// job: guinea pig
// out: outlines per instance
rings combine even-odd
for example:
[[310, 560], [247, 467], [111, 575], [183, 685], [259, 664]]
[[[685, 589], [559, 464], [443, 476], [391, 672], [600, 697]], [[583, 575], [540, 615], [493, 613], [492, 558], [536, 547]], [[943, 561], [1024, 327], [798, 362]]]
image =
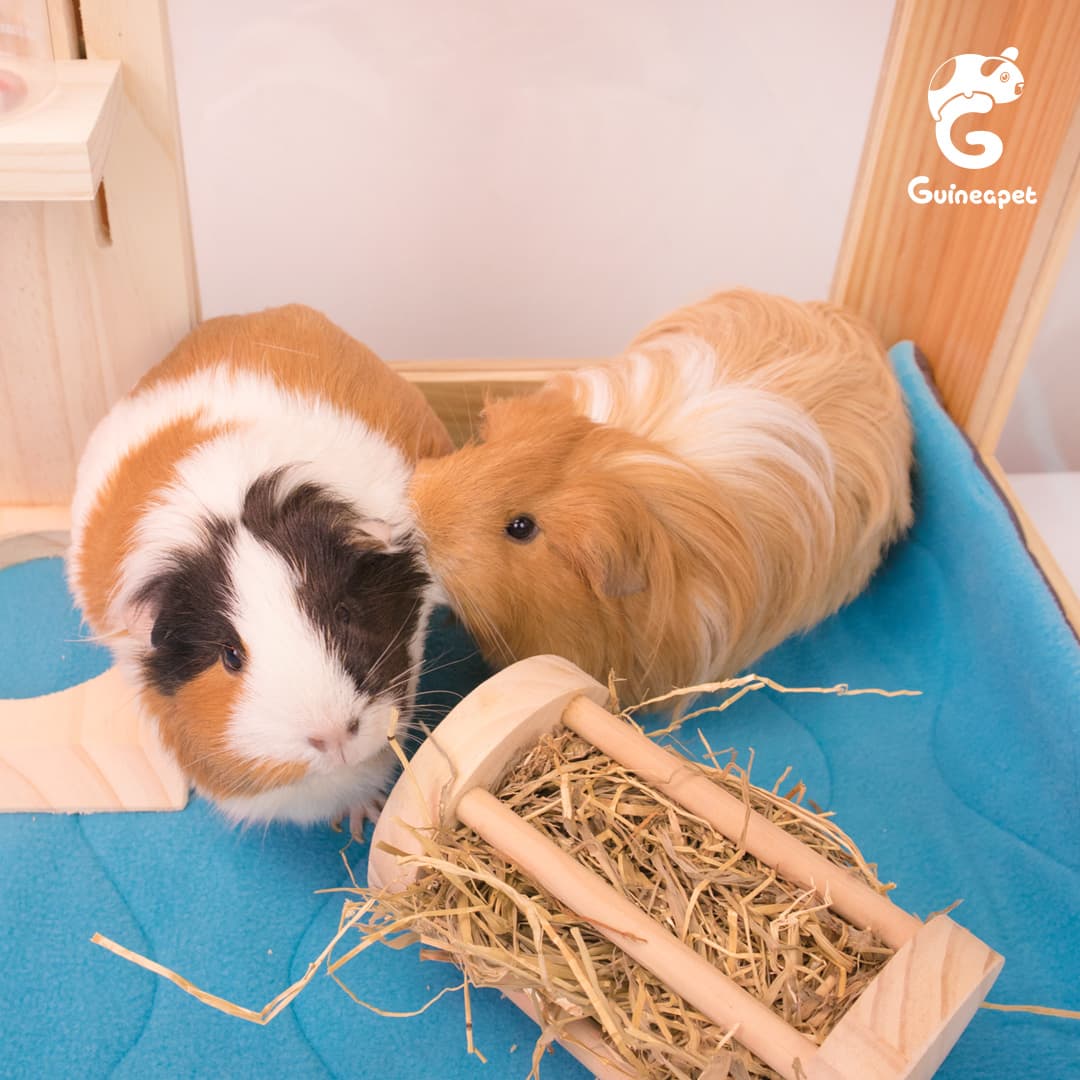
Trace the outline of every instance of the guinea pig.
[[910, 486], [912, 432], [899, 386], [879, 340], [863, 321], [833, 304], [803, 302], [737, 289], [675, 312], [644, 331], [624, 356], [604, 364], [558, 375], [533, 395], [488, 402], [478, 440], [445, 457], [419, 463], [410, 491], [428, 562], [447, 599], [495, 666], [536, 653], [562, 654], [602, 681], [612, 672], [625, 680], [634, 698], [733, 674], [792, 633], [814, 625], [863, 590], [887, 548], [912, 521]]
[[203, 322], [114, 406], [93, 432], [79, 465], [73, 500], [68, 582], [91, 630], [107, 642], [164, 742], [195, 787], [237, 823], [283, 819], [305, 824], [350, 813], [354, 831], [378, 810], [393, 767], [386, 732], [392, 709], [409, 722], [434, 589], [418, 547], [406, 488], [416, 459], [450, 452], [449, 436], [418, 390], [393, 373], [373, 353], [313, 309], [294, 305]]

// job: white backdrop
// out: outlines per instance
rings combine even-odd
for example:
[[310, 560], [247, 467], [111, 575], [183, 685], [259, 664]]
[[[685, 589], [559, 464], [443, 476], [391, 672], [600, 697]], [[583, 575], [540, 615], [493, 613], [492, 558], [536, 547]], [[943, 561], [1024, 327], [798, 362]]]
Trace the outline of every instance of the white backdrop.
[[[734, 0], [514, 0], [171, 0], [170, 9], [183, 141], [204, 315], [300, 300], [321, 308], [388, 358], [605, 355], [613, 352], [652, 317], [718, 287], [739, 282], [808, 299], [827, 293], [892, 15], [889, 0], [752, 5]], [[1080, 375], [1070, 359], [1080, 316], [1061, 288], [1005, 443], [1006, 468], [1080, 467], [1080, 424], [1073, 423]], [[1072, 258], [1069, 281], [1080, 284], [1080, 258]]]

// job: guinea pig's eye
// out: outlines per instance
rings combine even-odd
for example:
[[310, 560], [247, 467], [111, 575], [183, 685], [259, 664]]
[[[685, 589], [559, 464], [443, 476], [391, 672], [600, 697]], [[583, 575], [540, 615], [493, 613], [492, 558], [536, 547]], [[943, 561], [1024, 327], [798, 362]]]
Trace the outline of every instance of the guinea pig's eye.
[[335, 609], [335, 618], [340, 625], [349, 625], [351, 618], [351, 614], [348, 606], [344, 603], [339, 603]]
[[1009, 72], [1005, 71], [1000, 74], [1000, 81], [1005, 82], [1009, 81], [1010, 76]]
[[505, 527], [505, 532], [512, 539], [519, 542], [527, 542], [533, 539], [539, 530], [538, 526], [534, 519], [527, 515], [516, 515]]
[[230, 672], [237, 673], [243, 668], [244, 660], [243, 654], [239, 648], [229, 645], [223, 645], [221, 649], [221, 660], [224, 667]]

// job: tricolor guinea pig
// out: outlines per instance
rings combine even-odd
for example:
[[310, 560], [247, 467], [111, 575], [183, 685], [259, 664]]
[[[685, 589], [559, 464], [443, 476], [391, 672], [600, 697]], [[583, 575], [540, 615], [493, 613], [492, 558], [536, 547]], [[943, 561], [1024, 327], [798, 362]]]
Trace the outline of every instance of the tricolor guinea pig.
[[392, 769], [386, 734], [393, 708], [409, 721], [433, 590], [418, 548], [406, 489], [417, 458], [449, 452], [450, 438], [419, 392], [321, 314], [297, 304], [250, 315], [216, 318], [201, 325], [115, 405], [93, 432], [80, 463], [73, 502], [68, 581], [91, 629], [107, 643], [188, 779], [232, 820], [312, 822], [351, 813], [354, 827], [377, 812]]
[[493, 401], [485, 409], [479, 440], [444, 458], [419, 463], [411, 495], [430, 566], [446, 597], [496, 666], [536, 653], [560, 653], [603, 681], [610, 671], [626, 679], [633, 698], [732, 674], [789, 635], [809, 627], [855, 596], [866, 584], [886, 549], [910, 524], [911, 429], [900, 389], [880, 342], [861, 320], [839, 308], [737, 289], [676, 312], [643, 332], [625, 355], [608, 363], [557, 376], [532, 396]]

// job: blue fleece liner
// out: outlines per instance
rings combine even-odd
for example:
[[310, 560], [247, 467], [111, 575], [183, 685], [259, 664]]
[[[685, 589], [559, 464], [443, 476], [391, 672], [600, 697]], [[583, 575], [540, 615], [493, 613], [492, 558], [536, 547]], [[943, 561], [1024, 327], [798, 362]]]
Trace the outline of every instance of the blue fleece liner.
[[[991, 999], [1080, 1009], [1080, 650], [1001, 501], [925, 382], [909, 344], [892, 350], [917, 429], [917, 520], [912, 535], [892, 553], [864, 596], [806, 636], [786, 643], [754, 666], [785, 684], [918, 688], [919, 698], [749, 696], [727, 713], [702, 718], [711, 745], [756, 750], [755, 778], [769, 785], [787, 764], [897, 886], [895, 900], [922, 916], [963, 898], [955, 917], [1007, 957]], [[314, 891], [346, 883], [341, 837], [326, 829], [229, 830], [200, 799], [179, 814], [0, 815], [0, 1077], [203, 1077], [524, 1078], [537, 1029], [494, 991], [473, 994], [474, 1029], [488, 1066], [466, 1055], [461, 995], [450, 995], [413, 1019], [384, 1019], [353, 1003], [332, 980], [320, 975], [292, 1007], [265, 1029], [215, 1013], [156, 977], [88, 943], [97, 930], [233, 1000], [258, 1008], [303, 972], [335, 931], [342, 898]], [[99, 649], [68, 644], [76, 627], [57, 560], [44, 560], [0, 573], [0, 694], [12, 697], [59, 688], [95, 674], [105, 662]], [[1080, 1075], [1080, 1023], [981, 1010], [938, 1075], [949, 1078], [1065, 1078]], [[457, 980], [453, 968], [379, 946], [341, 971], [352, 992], [383, 1009], [411, 1011]], [[483, 675], [468, 643], [443, 614], [428, 655], [462, 662], [433, 673], [425, 685], [465, 690]], [[542, 1066], [548, 1080], [586, 1075], [561, 1049]], [[346, 857], [361, 872], [368, 847], [353, 844]]]

